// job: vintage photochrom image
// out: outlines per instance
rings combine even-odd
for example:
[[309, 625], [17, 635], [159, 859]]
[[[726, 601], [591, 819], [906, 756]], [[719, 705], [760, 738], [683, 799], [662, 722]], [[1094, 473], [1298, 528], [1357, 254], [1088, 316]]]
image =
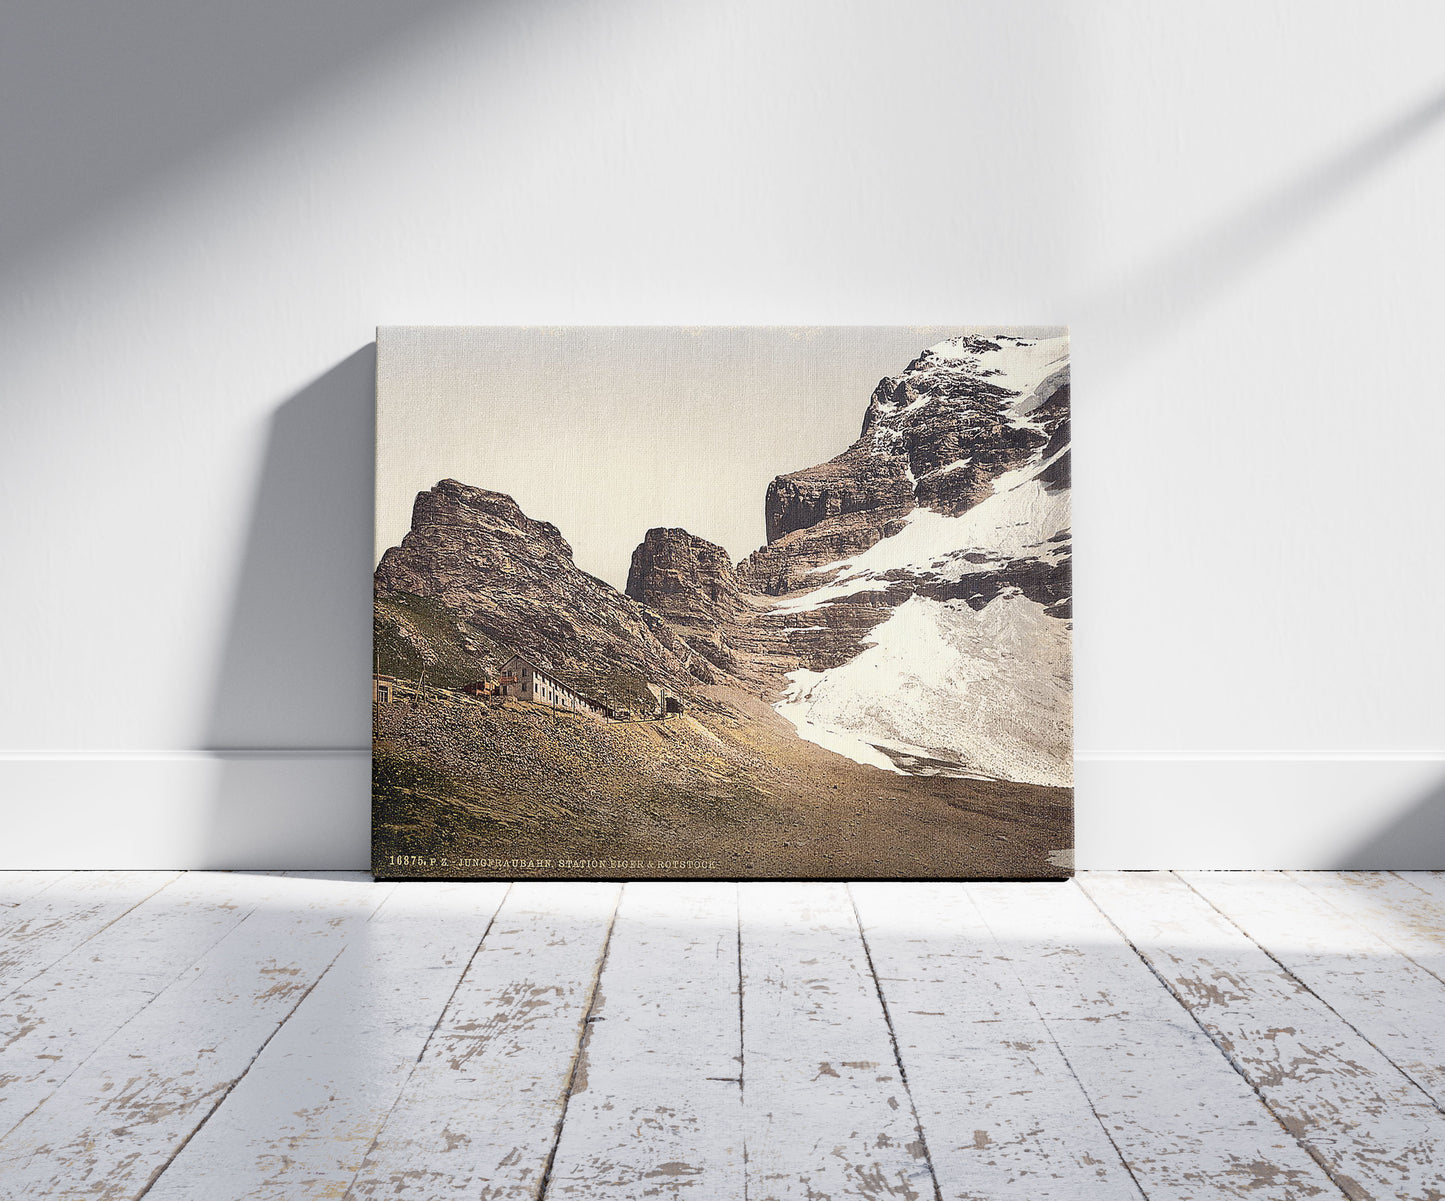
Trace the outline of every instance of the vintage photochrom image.
[[379, 330], [374, 675], [373, 868], [378, 877], [529, 877], [1044, 878], [1070, 875], [1073, 855], [1069, 349], [1066, 330], [1041, 327], [398, 327]]

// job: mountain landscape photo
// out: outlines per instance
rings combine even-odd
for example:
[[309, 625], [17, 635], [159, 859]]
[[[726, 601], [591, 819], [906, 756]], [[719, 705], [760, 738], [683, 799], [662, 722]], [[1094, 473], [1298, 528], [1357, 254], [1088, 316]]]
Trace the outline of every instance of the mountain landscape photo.
[[[760, 507], [765, 541], [741, 557], [689, 529], [664, 524], [638, 529], [625, 580], [608, 581], [582, 567], [565, 530], [525, 509], [513, 491], [584, 487], [575, 522], [605, 521], [610, 490], [634, 488], [638, 513], [654, 502], [647, 472], [620, 460], [552, 475], [537, 451], [510, 453], [510, 425], [536, 406], [522, 403], [477, 435], [518, 484], [443, 476], [414, 494], [407, 531], [381, 554], [375, 574], [373, 867], [378, 876], [930, 878], [1066, 877], [1072, 866], [1072, 719], [1069, 357], [1065, 331], [974, 327], [922, 345], [852, 400], [820, 387], [841, 412], [851, 408], [857, 437], [827, 460], [779, 472], [747, 502]], [[421, 472], [449, 460], [462, 425], [427, 412], [426, 393], [394, 400], [382, 375], [378, 402]], [[489, 375], [481, 373], [457, 393], [485, 415]], [[787, 414], [788, 390], [779, 385], [767, 411]], [[616, 422], [594, 426], [616, 442]], [[379, 487], [388, 449], [379, 445]], [[507, 371], [529, 370], [512, 355]]]

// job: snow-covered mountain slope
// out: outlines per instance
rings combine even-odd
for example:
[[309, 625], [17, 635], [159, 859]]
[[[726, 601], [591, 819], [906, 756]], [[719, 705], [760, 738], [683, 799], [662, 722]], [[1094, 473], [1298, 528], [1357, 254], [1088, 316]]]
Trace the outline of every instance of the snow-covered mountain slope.
[[965, 601], [938, 602], [914, 595], [868, 636], [866, 649], [847, 664], [824, 672], [796, 671], [778, 710], [796, 725], [802, 737], [858, 761], [904, 773], [978, 775], [1046, 785], [1072, 784], [1071, 717], [1071, 642], [1068, 627], [1016, 589], [1006, 589], [975, 613]]
[[828, 598], [879, 586], [892, 575], [903, 573], [921, 579], [957, 581], [968, 575], [986, 575], [1022, 559], [1058, 564], [1067, 560], [1070, 514], [1069, 489], [1053, 486], [1040, 478], [1058, 460], [1053, 459], [1003, 474], [994, 481], [995, 492], [957, 517], [921, 507], [910, 512], [896, 532], [854, 557], [818, 567], [809, 574], [831, 576], [831, 582], [815, 592], [777, 605], [791, 612], [807, 611]]
[[1054, 786], [1071, 784], [1071, 576], [1068, 346], [1066, 336], [1031, 338], [1004, 332], [979, 332], [929, 347], [899, 376], [883, 379], [872, 394], [859, 442], [828, 464], [777, 479], [768, 494], [771, 542], [738, 570], [776, 596], [766, 620], [781, 631], [804, 662], [777, 708], [808, 738], [860, 762], [905, 772], [983, 775]]
[[1068, 352], [1066, 336], [1031, 339], [1000, 333], [958, 337], [928, 348], [899, 376], [881, 381], [871, 400], [863, 428], [878, 453], [902, 455], [917, 504], [954, 514], [966, 511], [989, 494], [991, 483], [1000, 473], [1032, 463], [1068, 417]]

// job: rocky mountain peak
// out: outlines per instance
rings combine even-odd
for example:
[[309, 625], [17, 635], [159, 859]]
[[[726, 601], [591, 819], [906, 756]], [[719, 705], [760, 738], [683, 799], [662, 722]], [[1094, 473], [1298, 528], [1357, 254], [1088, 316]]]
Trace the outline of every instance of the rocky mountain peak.
[[682, 627], [710, 628], [733, 617], [743, 605], [738, 579], [726, 549], [679, 528], [651, 528], [633, 555], [625, 594], [645, 604], [674, 624]]
[[[740, 619], [751, 609], [726, 550], [683, 529], [659, 527], [649, 530], [633, 554], [626, 594], [663, 618], [704, 661], [728, 674], [743, 670], [734, 646]], [[699, 675], [699, 662], [690, 659], [688, 668]]]
[[947, 340], [925, 350], [899, 376], [882, 379], [871, 397], [863, 428], [878, 452], [905, 458], [917, 504], [948, 514], [959, 515], [988, 497], [997, 476], [1034, 461], [1068, 411], [1068, 368], [1066, 342], [1061, 338], [1028, 339], [1010, 335], [967, 335]]
[[412, 527], [399, 546], [388, 549], [376, 571], [377, 594], [400, 594], [433, 599], [491, 641], [528, 656], [569, 685], [594, 698], [629, 708], [641, 703], [647, 682], [677, 686], [699, 677], [688, 666], [695, 656], [674, 630], [653, 611], [574, 565], [571, 548], [554, 525], [528, 517], [509, 495], [445, 480], [415, 498]]
[[870, 397], [858, 441], [830, 462], [777, 477], [768, 488], [765, 509], [768, 543], [739, 567], [744, 584], [760, 592], [779, 596], [806, 584], [813, 569], [864, 551], [891, 533], [916, 506], [956, 517], [990, 497], [999, 476], [1040, 460], [1046, 446], [1067, 438], [1069, 387], [1067, 337], [1033, 338], [1001, 333], [960, 335], [925, 349], [899, 374], [881, 379]]
[[570, 560], [574, 552], [555, 524], [528, 517], [514, 499], [507, 494], [465, 484], [453, 479], [442, 479], [431, 489], [418, 493], [413, 505], [412, 532], [425, 528], [438, 529], [446, 527], [484, 531], [501, 538], [519, 537], [548, 548], [552, 553]]

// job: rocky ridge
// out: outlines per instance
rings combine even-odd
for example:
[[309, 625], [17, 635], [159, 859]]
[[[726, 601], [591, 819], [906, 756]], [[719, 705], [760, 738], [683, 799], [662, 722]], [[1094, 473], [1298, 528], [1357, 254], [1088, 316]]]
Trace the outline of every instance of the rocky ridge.
[[394, 593], [433, 599], [499, 647], [522, 653], [583, 692], [618, 707], [633, 708], [647, 704], [646, 683], [664, 684], [677, 688], [711, 680], [711, 671], [689, 669], [695, 657], [678, 633], [658, 613], [577, 567], [569, 544], [554, 525], [529, 518], [510, 496], [446, 479], [416, 497], [410, 530], [400, 545], [387, 550], [375, 572], [378, 599]]

